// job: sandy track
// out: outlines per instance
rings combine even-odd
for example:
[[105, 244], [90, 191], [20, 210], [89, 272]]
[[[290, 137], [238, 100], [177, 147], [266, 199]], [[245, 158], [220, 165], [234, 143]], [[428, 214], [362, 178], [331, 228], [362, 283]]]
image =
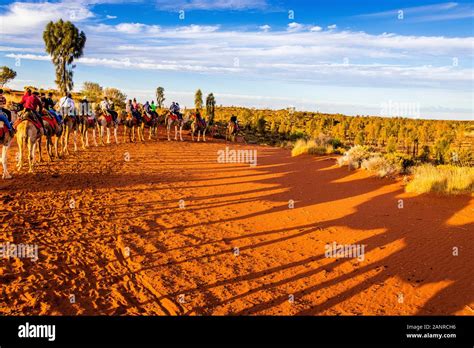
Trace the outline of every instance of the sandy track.
[[[474, 269], [469, 266], [474, 258], [473, 238], [474, 202], [470, 196], [444, 198], [405, 194], [401, 182], [372, 178], [364, 172], [350, 172], [335, 165], [334, 158], [292, 157], [287, 150], [239, 145], [235, 148], [258, 149], [258, 166], [217, 163], [217, 151], [225, 148], [225, 143], [215, 141], [204, 144], [159, 141], [142, 144], [110, 145], [73, 153], [66, 160], [38, 166], [36, 174], [17, 173], [12, 181], [0, 181], [0, 204], [1, 242], [38, 244], [40, 259], [36, 262], [26, 259], [0, 259], [0, 312], [4, 314], [155, 314], [159, 315], [284, 314], [317, 315], [406, 314], [474, 314]], [[365, 260], [360, 262], [352, 258], [325, 258], [325, 244], [365, 244]], [[16, 149], [10, 152], [11, 169]], [[459, 248], [459, 256], [453, 256], [453, 247]], [[124, 159], [125, 151], [130, 153], [130, 162]], [[289, 209], [289, 199], [294, 201], [294, 209]]]

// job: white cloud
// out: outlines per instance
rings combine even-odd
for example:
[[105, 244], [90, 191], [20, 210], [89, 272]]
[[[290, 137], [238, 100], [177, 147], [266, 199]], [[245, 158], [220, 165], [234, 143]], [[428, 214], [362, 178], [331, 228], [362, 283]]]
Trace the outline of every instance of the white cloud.
[[264, 9], [268, 7], [267, 0], [156, 0], [157, 8], [163, 10], [174, 10], [172, 11], [181, 10], [236, 10], [259, 9]]
[[474, 18], [474, 6], [470, 3], [461, 4], [456, 2], [448, 2], [444, 3], [419, 6], [403, 8], [403, 7], [387, 11], [364, 14], [356, 17], [378, 19], [391, 18], [398, 18], [399, 11], [402, 11], [404, 20], [415, 22], [426, 22], [450, 20], [469, 18]]
[[118, 17], [114, 15], [106, 15], [106, 18], [109, 19], [115, 19]]
[[322, 30], [322, 27], [318, 26], [312, 26], [310, 29], [311, 32], [318, 32]]
[[259, 26], [259, 29], [263, 31], [264, 32], [268, 32], [271, 28], [271, 26], [269, 25], [261, 25], [263, 26]]
[[61, 18], [75, 22], [81, 22], [95, 16], [84, 4], [66, 1], [54, 3], [47, 2], [37, 3], [15, 2], [7, 6], [5, 12], [0, 15], [1, 30], [3, 34], [33, 33], [37, 34], [41, 34], [44, 27], [49, 21], [56, 20]]
[[296, 22], [291, 22], [293, 23], [289, 23], [287, 27], [287, 31], [291, 32], [295, 32], [303, 30], [305, 26], [301, 24]]
[[333, 25], [330, 25], [327, 27], [329, 30], [333, 30], [337, 28], [337, 25], [335, 24], [331, 24]]

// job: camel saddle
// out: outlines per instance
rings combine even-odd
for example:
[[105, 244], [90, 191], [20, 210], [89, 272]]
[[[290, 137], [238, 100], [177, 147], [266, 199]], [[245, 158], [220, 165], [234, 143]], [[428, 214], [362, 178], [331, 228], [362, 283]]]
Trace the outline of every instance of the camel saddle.
[[146, 122], [147, 123], [151, 122], [152, 118], [152, 117], [148, 115], [150, 114], [145, 113], [144, 112], [143, 117]]
[[30, 115], [29, 117], [29, 113], [22, 113], [16, 120], [13, 125], [13, 129], [17, 129], [18, 125], [24, 121], [28, 120], [29, 122], [33, 123], [38, 130], [42, 129], [42, 126], [38, 120], [34, 120]]
[[55, 129], [57, 128], [58, 124], [56, 119], [48, 114], [44, 114], [42, 118], [43, 120], [47, 121], [52, 128]]

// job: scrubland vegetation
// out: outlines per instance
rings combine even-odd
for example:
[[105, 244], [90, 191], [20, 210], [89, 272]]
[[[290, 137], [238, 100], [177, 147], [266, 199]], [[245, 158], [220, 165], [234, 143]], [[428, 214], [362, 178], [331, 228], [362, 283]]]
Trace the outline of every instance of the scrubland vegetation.
[[345, 116], [338, 114], [329, 114], [305, 112], [294, 112], [287, 110], [258, 110], [230, 107], [216, 109], [215, 121], [225, 123], [232, 113], [237, 115], [245, 131], [245, 139], [249, 142], [287, 147], [292, 149], [292, 156], [307, 154], [314, 155], [343, 155], [338, 158], [338, 164], [353, 169], [360, 168], [372, 172], [379, 177], [394, 177], [401, 174], [412, 176], [413, 180], [407, 187], [407, 191], [420, 193], [433, 192], [443, 194], [456, 194], [474, 192], [474, 178], [472, 174], [474, 165], [474, 121], [446, 121], [415, 119], [396, 117]]

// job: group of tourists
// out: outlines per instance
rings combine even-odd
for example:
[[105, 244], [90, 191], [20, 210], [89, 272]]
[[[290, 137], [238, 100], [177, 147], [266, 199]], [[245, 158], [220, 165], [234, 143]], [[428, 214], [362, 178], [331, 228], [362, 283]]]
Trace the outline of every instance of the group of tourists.
[[[95, 117], [93, 105], [85, 96], [79, 101], [78, 112], [76, 110], [76, 106], [71, 94], [72, 93], [68, 93], [57, 102], [53, 101], [53, 93], [50, 92], [46, 94], [27, 89], [21, 99], [20, 103], [22, 107], [33, 115], [39, 126], [44, 127], [42, 120], [42, 116], [50, 116], [60, 125], [66, 116], [76, 116], [77, 113], [81, 116]], [[141, 123], [143, 115], [150, 117], [157, 117], [157, 106], [154, 101], [149, 102], [147, 101], [142, 105], [135, 99], [129, 99], [126, 103], [126, 112], [134, 117], [137, 121], [137, 123]], [[6, 99], [1, 88], [0, 91], [0, 121], [3, 121], [12, 137], [15, 131], [12, 125], [11, 111], [6, 108]], [[111, 117], [115, 124], [118, 122], [118, 114], [116, 110], [112, 99], [105, 96], [99, 104], [99, 108], [101, 112]], [[183, 120], [183, 115], [179, 103], [173, 101], [169, 108], [169, 111], [172, 117], [178, 120]], [[232, 114], [230, 121], [238, 129], [238, 124], [237, 117]], [[199, 111], [200, 110], [196, 110], [196, 118], [198, 122], [205, 122]]]

